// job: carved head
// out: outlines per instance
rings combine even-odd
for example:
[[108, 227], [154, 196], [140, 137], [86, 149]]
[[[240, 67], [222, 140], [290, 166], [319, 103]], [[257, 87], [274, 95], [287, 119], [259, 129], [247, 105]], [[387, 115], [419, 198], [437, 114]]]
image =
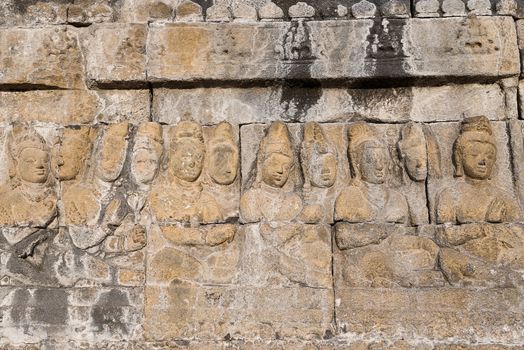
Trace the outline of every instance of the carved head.
[[287, 183], [289, 176], [294, 166], [293, 151], [287, 126], [282, 122], [278, 121], [272, 123], [266, 134], [260, 143], [258, 164], [261, 175], [261, 180], [268, 185], [272, 187], [281, 188]]
[[455, 166], [455, 176], [460, 177], [464, 175], [470, 178], [483, 180], [490, 178], [496, 161], [497, 153], [496, 141], [493, 134], [490, 122], [485, 116], [478, 116], [464, 119], [461, 126], [460, 134], [455, 142], [454, 147], [453, 161]]
[[226, 122], [221, 122], [216, 128], [213, 136], [209, 142], [209, 174], [215, 183], [222, 185], [229, 185], [233, 183], [237, 176], [239, 161], [239, 150], [234, 138], [232, 125]]
[[150, 184], [156, 175], [158, 170], [163, 150], [163, 145], [162, 128], [160, 124], [153, 122], [148, 122], [140, 125], [136, 133], [133, 147], [133, 151], [131, 159], [131, 173], [136, 183], [146, 184]]
[[401, 130], [401, 138], [398, 144], [398, 149], [408, 175], [414, 181], [423, 181], [426, 179], [428, 172], [428, 160], [426, 139], [421, 125], [416, 123], [409, 123]]
[[128, 142], [128, 136], [129, 122], [121, 122], [107, 126], [102, 138], [98, 156], [97, 176], [104, 181], [109, 182], [115, 181], [120, 175], [125, 161]]
[[353, 177], [373, 184], [381, 184], [385, 182], [387, 173], [387, 151], [385, 146], [379, 139], [376, 129], [364, 122], [358, 122], [349, 126], [348, 131], [349, 148], [348, 150], [351, 169]]
[[315, 122], [309, 122], [305, 124], [304, 135], [304, 139], [302, 143], [301, 154], [302, 165], [305, 178], [313, 186], [320, 188], [327, 188], [332, 186], [335, 182], [337, 174], [337, 163], [336, 152], [333, 146], [328, 142], [320, 125]]
[[10, 136], [8, 147], [11, 162], [10, 173], [10, 177], [24, 182], [33, 183], [44, 183], [48, 180], [49, 172], [49, 149], [44, 139], [33, 129], [22, 126], [15, 126]]
[[172, 160], [171, 158], [173, 175], [181, 180], [188, 182], [193, 182], [197, 180], [202, 172], [205, 153], [205, 149], [203, 135], [201, 126], [197, 123], [190, 121], [180, 121], [173, 130]]
[[56, 177], [62, 181], [72, 180], [76, 178], [85, 164], [88, 155], [92, 147], [91, 138], [91, 127], [80, 127], [78, 128], [65, 128], [61, 130], [61, 134], [55, 141], [52, 153], [51, 165]]

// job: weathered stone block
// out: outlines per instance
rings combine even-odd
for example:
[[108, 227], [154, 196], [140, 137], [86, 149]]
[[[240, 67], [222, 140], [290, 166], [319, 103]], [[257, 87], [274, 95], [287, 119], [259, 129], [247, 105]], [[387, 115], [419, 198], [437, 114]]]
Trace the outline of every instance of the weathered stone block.
[[0, 92], [0, 122], [5, 124], [15, 122], [40, 122], [67, 125], [89, 124], [97, 122], [116, 122], [126, 120], [133, 122], [148, 121], [150, 114], [150, 101], [149, 90], [72, 90], [68, 91], [54, 90], [41, 91], [11, 92]]
[[174, 124], [181, 120], [182, 116], [187, 115], [205, 125], [228, 121], [234, 124], [264, 123], [282, 119], [286, 121], [295, 122], [313, 121], [320, 122], [342, 122], [356, 120], [364, 120], [384, 122], [406, 122], [410, 120], [420, 122], [449, 121], [460, 121], [465, 116], [485, 115], [491, 120], [505, 120], [508, 114], [503, 90], [499, 84], [464, 84], [435, 87], [418, 87], [383, 89], [353, 89], [287, 86], [280, 86], [264, 88], [256, 87], [248, 89], [233, 88], [155, 89], [153, 93], [153, 118], [162, 123]]
[[146, 79], [145, 64], [145, 48], [147, 33], [147, 25], [143, 24], [131, 24], [127, 25], [115, 24], [104, 24], [102, 25], [94, 25], [90, 27], [83, 32], [82, 40], [86, 57], [87, 77], [93, 84], [104, 85], [120, 84], [129, 85], [143, 85]]
[[[483, 18], [419, 20], [415, 19], [406, 20], [400, 19], [383, 22], [374, 22], [370, 20], [306, 22], [245, 24], [173, 24], [152, 26], [148, 40], [148, 79], [153, 82], [215, 80], [321, 79], [340, 79], [434, 77], [490, 77], [514, 75], [519, 72], [518, 54], [514, 45], [516, 34], [511, 18]], [[348, 37], [352, 40], [338, 41], [338, 45], [325, 45], [332, 38]]]
[[90, 341], [94, 336], [101, 341], [133, 341], [141, 338], [140, 326], [142, 319], [143, 298], [141, 289], [137, 288], [118, 289], [114, 288], [73, 288], [69, 289], [25, 288], [1, 288], [9, 292], [2, 297], [2, 305], [6, 306], [3, 321], [2, 341], [6, 341], [12, 344], [37, 343], [46, 339], [61, 339]]
[[80, 89], [84, 88], [85, 71], [80, 47], [78, 41], [78, 31], [72, 27], [56, 26], [31, 29], [21, 28], [0, 29], [0, 44], [2, 48], [0, 55], [0, 84], [13, 87], [43, 86], [70, 89]]
[[507, 288], [479, 290], [468, 290], [452, 288], [400, 289], [371, 289], [357, 288], [345, 289], [335, 288], [337, 324], [342, 334], [349, 333], [369, 337], [394, 337], [399, 334], [410, 338], [416, 335], [419, 339], [446, 340], [451, 339], [461, 343], [502, 342], [522, 343], [522, 310], [514, 307], [519, 297], [516, 289]]
[[0, 5], [0, 26], [4, 27], [25, 26], [34, 26], [50, 24], [67, 24], [67, 17], [68, 7], [74, 0], [29, 1], [4, 0]]

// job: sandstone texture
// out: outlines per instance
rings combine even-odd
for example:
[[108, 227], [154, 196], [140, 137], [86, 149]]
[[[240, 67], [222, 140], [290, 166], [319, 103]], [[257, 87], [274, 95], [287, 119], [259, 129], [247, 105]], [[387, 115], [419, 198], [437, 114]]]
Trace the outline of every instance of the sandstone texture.
[[524, 348], [524, 60], [524, 6], [521, 0], [81, 0], [5, 0], [0, 2], [0, 349], [188, 349], [515, 350]]

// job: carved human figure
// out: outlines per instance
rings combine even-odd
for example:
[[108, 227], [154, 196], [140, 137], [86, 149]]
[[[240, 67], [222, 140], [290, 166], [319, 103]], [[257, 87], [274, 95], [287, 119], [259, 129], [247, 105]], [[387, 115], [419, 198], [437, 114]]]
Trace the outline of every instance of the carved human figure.
[[54, 180], [50, 173], [50, 151], [46, 142], [38, 132], [29, 127], [18, 125], [13, 127], [8, 139], [9, 181], [0, 194], [0, 225], [7, 226], [11, 228], [2, 230], [2, 234], [13, 250], [14, 256], [24, 259], [33, 265], [41, 265], [43, 261], [48, 244], [57, 227], [57, 196], [55, 192]]
[[[50, 153], [49, 148], [42, 136], [32, 128], [18, 125], [13, 128], [8, 140], [9, 182], [5, 192], [0, 197], [0, 223], [4, 225], [43, 228], [48, 227], [56, 216], [56, 205], [57, 199], [54, 187], [54, 180], [50, 174]], [[9, 237], [7, 241], [18, 241], [25, 237]]]
[[436, 217], [437, 223], [454, 223], [489, 222], [505, 222], [515, 220], [520, 216], [517, 201], [493, 183], [491, 179], [497, 158], [497, 144], [489, 120], [484, 116], [465, 118], [462, 123], [460, 133], [454, 144], [453, 151], [453, 161], [455, 168], [455, 175], [456, 181], [450, 186], [445, 188], [438, 194], [436, 204]]
[[82, 126], [73, 128], [64, 128], [60, 130], [60, 134], [55, 140], [52, 151], [52, 156], [51, 160], [52, 168], [56, 178], [61, 181], [70, 181], [77, 178], [85, 167], [86, 161], [92, 148], [92, 139], [93, 131], [91, 127]]
[[308, 223], [323, 222], [333, 222], [334, 203], [335, 201], [334, 185], [337, 177], [337, 155], [335, 147], [328, 141], [320, 125], [315, 122], [309, 122], [305, 124], [304, 135], [301, 150], [301, 160], [303, 172], [305, 180], [303, 189], [304, 203], [305, 207], [301, 215], [303, 220]]
[[302, 202], [299, 196], [294, 192], [294, 181], [291, 177], [296, 167], [294, 154], [290, 139], [289, 132], [285, 123], [278, 121], [271, 124], [260, 144], [257, 159], [257, 171], [255, 181], [251, 188], [242, 195], [240, 203], [241, 218], [245, 223], [264, 221], [290, 221], [296, 218], [302, 209]]
[[431, 132], [427, 128], [420, 124], [411, 122], [404, 126], [401, 131], [401, 137], [397, 145], [400, 159], [404, 169], [403, 176], [402, 192], [407, 196], [413, 225], [420, 225], [429, 223], [429, 219], [425, 189], [428, 176], [433, 179], [441, 178], [440, 163], [440, 151], [435, 139]]
[[237, 176], [239, 164], [239, 150], [233, 135], [233, 129], [230, 123], [226, 122], [221, 122], [216, 128], [212, 137], [209, 141], [209, 149], [208, 172], [213, 182], [219, 185], [231, 185], [235, 180]]
[[120, 177], [124, 164], [127, 151], [129, 123], [123, 122], [109, 125], [105, 129], [98, 147], [95, 151], [96, 164], [91, 173], [86, 173], [85, 180], [70, 187], [63, 195], [63, 203], [66, 220], [73, 243], [81, 249], [93, 248], [97, 253], [100, 245], [108, 235], [112, 234], [114, 230], [121, 222], [126, 213], [123, 209], [126, 201], [114, 189], [120, 185], [115, 181]]
[[201, 126], [197, 123], [190, 121], [182, 121], [174, 127], [170, 153], [169, 170], [167, 178], [153, 187], [150, 200], [153, 213], [157, 220], [163, 222], [189, 222], [194, 224], [219, 222], [223, 220], [223, 214], [214, 197], [203, 190], [200, 178], [203, 169], [205, 154], [204, 140]]
[[348, 135], [349, 145], [348, 150], [352, 180], [349, 186], [342, 191], [335, 202], [335, 219], [352, 223], [367, 222], [371, 221], [407, 224], [411, 221], [407, 201], [403, 195], [387, 187], [386, 183], [388, 172], [388, 154], [387, 150], [381, 141], [375, 128], [364, 122], [358, 122], [349, 126]]
[[146, 232], [151, 220], [149, 211], [149, 204], [147, 201], [152, 183], [158, 172], [163, 151], [163, 132], [160, 124], [153, 122], [141, 123], [135, 133], [130, 162], [130, 174], [132, 179], [132, 183], [126, 191], [125, 197], [128, 209], [128, 214], [112, 235], [107, 238], [104, 243], [104, 250], [107, 252], [112, 252], [116, 253], [124, 251], [126, 252], [138, 250], [144, 247], [146, 243]]
[[212, 129], [208, 128], [208, 134], [206, 165], [207, 175], [205, 182], [205, 188], [213, 193], [220, 206], [224, 219], [229, 218], [237, 218], [239, 210], [239, 199], [240, 185], [238, 180], [239, 162], [239, 147], [234, 132], [233, 126], [227, 122], [221, 122]]

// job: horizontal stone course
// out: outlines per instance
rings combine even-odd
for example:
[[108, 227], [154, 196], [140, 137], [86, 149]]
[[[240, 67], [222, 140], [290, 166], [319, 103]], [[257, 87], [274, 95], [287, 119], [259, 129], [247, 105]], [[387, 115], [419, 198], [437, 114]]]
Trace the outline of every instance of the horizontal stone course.
[[518, 51], [514, 44], [516, 37], [513, 21], [507, 17], [481, 17], [466, 19], [392, 19], [379, 22], [368, 20], [248, 23], [208, 23], [152, 24], [149, 28], [144, 24], [100, 24], [85, 28], [62, 26], [38, 28], [0, 28], [0, 42], [5, 48], [0, 64], [0, 87], [23, 89], [45, 87], [72, 89], [84, 89], [86, 84], [97, 86], [144, 87], [147, 82], [157, 84], [183, 82], [216, 81], [312, 80], [329, 81], [336, 80], [351, 81], [366, 80], [436, 78], [447, 80], [468, 78], [472, 81], [505, 77], [518, 74], [520, 70]]

